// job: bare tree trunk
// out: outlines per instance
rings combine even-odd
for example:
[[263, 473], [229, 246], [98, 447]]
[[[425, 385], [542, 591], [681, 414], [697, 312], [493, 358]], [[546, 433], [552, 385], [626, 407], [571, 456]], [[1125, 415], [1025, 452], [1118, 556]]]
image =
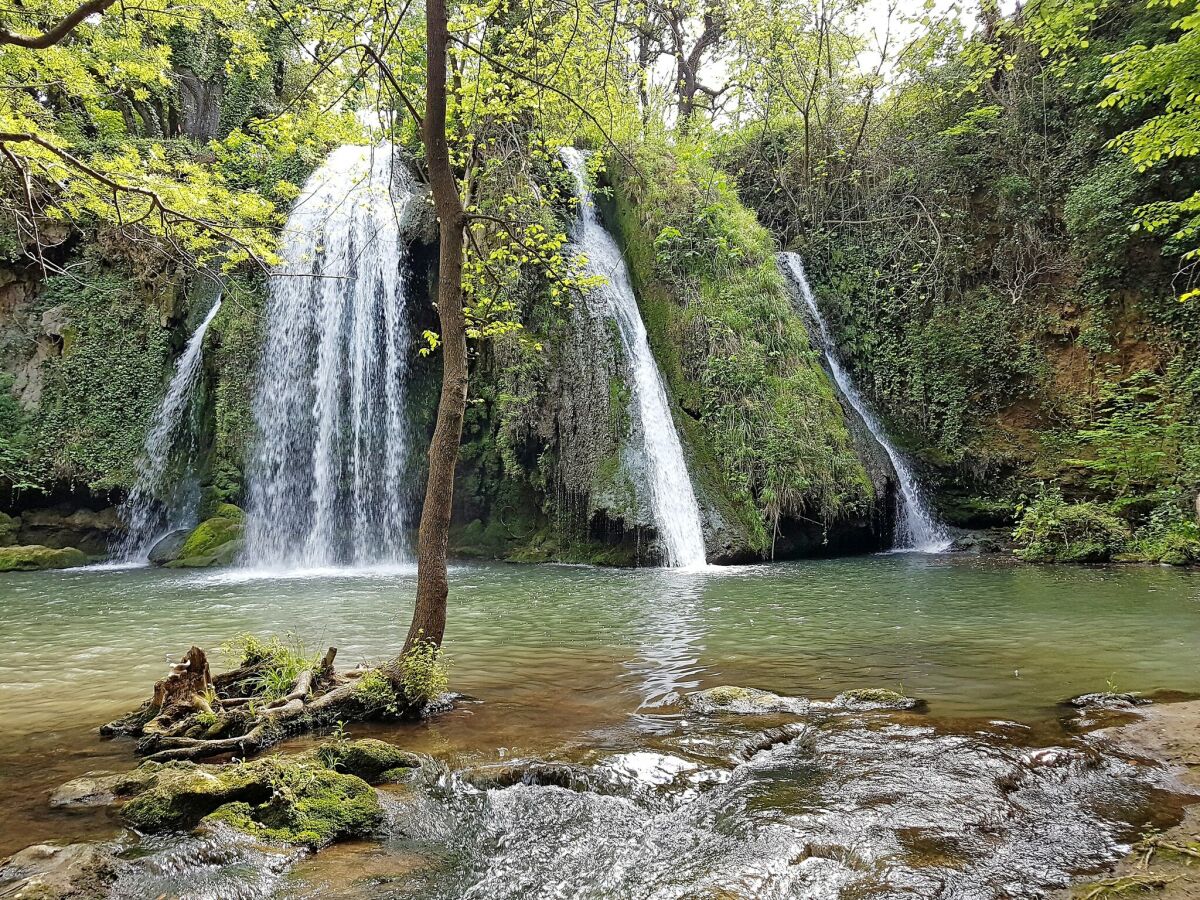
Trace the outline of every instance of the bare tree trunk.
[[426, 107], [422, 130], [429, 180], [439, 223], [440, 254], [437, 299], [443, 359], [443, 379], [435, 429], [430, 448], [427, 489], [419, 527], [417, 592], [413, 616], [403, 653], [422, 641], [440, 645], [444, 635], [448, 592], [446, 556], [454, 486], [454, 475], [459, 454], [468, 383], [465, 325], [462, 292], [462, 262], [465, 215], [448, 152], [446, 132], [448, 27], [445, 0], [426, 0], [427, 63]]

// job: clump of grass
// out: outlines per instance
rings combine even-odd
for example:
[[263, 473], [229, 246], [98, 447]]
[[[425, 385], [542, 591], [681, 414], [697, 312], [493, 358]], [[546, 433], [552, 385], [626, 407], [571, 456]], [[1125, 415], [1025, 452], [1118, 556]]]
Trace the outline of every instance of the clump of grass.
[[307, 648], [295, 634], [289, 633], [286, 640], [274, 635], [265, 640], [251, 634], [240, 635], [222, 646], [222, 650], [238, 659], [238, 666], [265, 664], [256, 681], [257, 693], [267, 700], [279, 699], [287, 695], [301, 673], [316, 666], [319, 660], [318, 655]]
[[355, 688], [355, 692], [366, 707], [372, 712], [398, 715], [400, 711], [400, 698], [389, 680], [380, 669], [372, 669], [364, 674], [359, 680]]

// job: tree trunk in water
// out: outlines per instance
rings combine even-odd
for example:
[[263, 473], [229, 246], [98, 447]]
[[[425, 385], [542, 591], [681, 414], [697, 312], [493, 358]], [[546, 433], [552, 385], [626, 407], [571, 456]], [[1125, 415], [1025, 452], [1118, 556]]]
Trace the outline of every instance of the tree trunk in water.
[[465, 215], [448, 152], [446, 129], [448, 28], [445, 0], [426, 0], [427, 61], [426, 107], [422, 134], [433, 199], [439, 221], [440, 254], [437, 299], [443, 359], [443, 380], [434, 434], [429, 451], [429, 466], [426, 494], [419, 527], [417, 593], [413, 616], [403, 653], [422, 641], [440, 645], [444, 634], [448, 588], [446, 559], [456, 466], [459, 453], [468, 383], [465, 325], [462, 297], [462, 262]]

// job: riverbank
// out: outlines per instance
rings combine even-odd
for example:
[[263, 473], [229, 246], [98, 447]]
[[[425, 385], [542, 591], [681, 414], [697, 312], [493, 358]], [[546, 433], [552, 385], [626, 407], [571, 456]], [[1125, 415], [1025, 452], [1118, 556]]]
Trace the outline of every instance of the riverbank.
[[[1060, 900], [1101, 900], [1149, 893], [1161, 900], [1200, 900], [1200, 802], [1187, 807], [1183, 820], [1173, 828], [1147, 835], [1107, 877], [1084, 883], [1060, 895]], [[1160, 760], [1174, 770], [1182, 784], [1200, 795], [1200, 700], [1154, 705], [1140, 710], [1136, 721], [1105, 730], [1104, 735], [1126, 751]]]

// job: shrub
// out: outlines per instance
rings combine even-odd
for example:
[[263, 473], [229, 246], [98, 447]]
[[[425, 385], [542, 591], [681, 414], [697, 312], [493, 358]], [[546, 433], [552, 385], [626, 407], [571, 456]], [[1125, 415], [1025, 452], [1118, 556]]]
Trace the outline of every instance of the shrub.
[[1127, 525], [1104, 506], [1091, 502], [1068, 503], [1058, 492], [1047, 492], [1023, 509], [1013, 537], [1022, 547], [1016, 552], [1019, 558], [1030, 561], [1095, 563], [1108, 561], [1127, 547], [1131, 536]]
[[1131, 548], [1138, 559], [1174, 565], [1184, 565], [1200, 563], [1200, 527], [1178, 504], [1164, 504], [1155, 510], [1144, 527], [1138, 530]]
[[403, 685], [406, 698], [411, 702], [418, 703], [427, 702], [436, 698], [445, 692], [448, 686], [448, 661], [439, 646], [427, 641], [418, 641], [403, 658]]

